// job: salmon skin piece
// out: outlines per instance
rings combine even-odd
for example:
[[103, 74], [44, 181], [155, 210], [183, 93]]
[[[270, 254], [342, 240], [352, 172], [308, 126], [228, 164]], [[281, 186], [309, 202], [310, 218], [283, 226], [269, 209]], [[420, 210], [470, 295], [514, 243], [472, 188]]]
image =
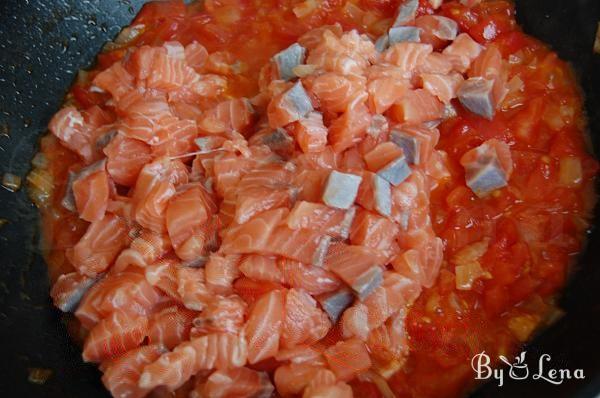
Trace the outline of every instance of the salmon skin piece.
[[323, 309], [325, 310], [332, 322], [337, 323], [345, 309], [349, 307], [354, 302], [354, 296], [351, 290], [346, 288], [343, 288], [336, 291], [324, 294], [317, 298]]
[[334, 170], [330, 174], [327, 180], [323, 193], [322, 199], [325, 204], [332, 207], [342, 209], [349, 209], [353, 204], [358, 192], [362, 177], [353, 174], [343, 173]]
[[407, 162], [410, 164], [420, 164], [420, 143], [418, 139], [414, 135], [410, 135], [402, 131], [394, 130], [391, 134], [391, 140], [395, 143], [400, 147], [401, 147], [406, 157]]
[[297, 66], [303, 63], [306, 55], [306, 49], [297, 43], [295, 43], [273, 56], [273, 60], [276, 65], [281, 79], [287, 81], [296, 78], [296, 76], [293, 70]]
[[374, 174], [372, 178], [373, 178], [373, 187], [374, 205], [374, 209], [382, 215], [387, 216], [391, 215], [392, 200], [391, 199], [391, 186], [389, 182], [383, 178], [381, 178], [378, 174]]
[[495, 114], [496, 104], [493, 95], [494, 81], [479, 77], [474, 77], [466, 80], [461, 84], [457, 94], [459, 100], [464, 107], [473, 113], [491, 120]]
[[301, 82], [296, 82], [291, 88], [273, 99], [269, 104], [268, 109], [269, 123], [272, 128], [282, 127], [288, 124], [299, 120], [305, 116], [314, 109], [312, 103]]
[[405, 25], [414, 20], [416, 16], [419, 4], [419, 0], [403, 0], [398, 8], [396, 17], [392, 25], [394, 27]]
[[495, 190], [506, 186], [512, 172], [512, 161], [510, 149], [505, 142], [494, 139], [489, 139], [479, 146], [465, 153], [461, 159], [461, 163], [465, 169], [465, 173], [466, 183], [477, 196], [484, 197]]
[[420, 37], [421, 29], [417, 27], [407, 26], [399, 26], [390, 28], [388, 32], [388, 38], [389, 46], [397, 43], [404, 42], [420, 42]]
[[378, 169], [377, 175], [389, 182], [391, 184], [395, 186], [399, 185], [402, 182], [410, 175], [411, 171], [410, 167], [409, 167], [405, 156], [402, 155], [395, 159], [379, 170]]

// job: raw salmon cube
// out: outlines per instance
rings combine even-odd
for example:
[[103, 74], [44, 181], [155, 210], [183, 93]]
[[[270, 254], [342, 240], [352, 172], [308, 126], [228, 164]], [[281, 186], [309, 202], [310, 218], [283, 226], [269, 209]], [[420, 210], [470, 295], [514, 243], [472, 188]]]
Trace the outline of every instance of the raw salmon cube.
[[339, 342], [333, 346], [329, 347], [324, 353], [330, 368], [340, 380], [350, 380], [360, 373], [370, 368], [372, 364], [368, 352], [364, 343], [357, 339], [353, 338], [348, 340]]
[[403, 155], [402, 148], [397, 145], [393, 142], [385, 142], [378, 145], [373, 149], [363, 156], [368, 169], [371, 171], [376, 172], [397, 158]]
[[248, 344], [248, 362], [252, 364], [271, 357], [275, 355], [279, 349], [279, 342], [285, 317], [285, 301], [286, 291], [282, 290], [274, 290], [264, 295], [257, 301], [252, 310], [246, 323], [245, 329], [246, 337]]
[[363, 173], [363, 177], [356, 200], [358, 204], [359, 204], [366, 209], [376, 211], [382, 215], [386, 216], [390, 216], [392, 207], [391, 186], [388, 181], [371, 172], [365, 171]]
[[74, 311], [85, 294], [98, 280], [98, 278], [93, 278], [82, 275], [76, 272], [71, 272], [73, 273], [64, 274], [60, 276], [53, 286], [50, 294], [53, 300], [54, 305], [64, 312], [70, 312]]
[[338, 275], [342, 280], [348, 284], [361, 300], [366, 298], [376, 288], [382, 283], [382, 271], [380, 266], [386, 262], [386, 259], [380, 251], [364, 246], [348, 245], [339, 243], [332, 246], [326, 258], [325, 264], [328, 269]]
[[458, 26], [456, 22], [450, 18], [438, 15], [425, 15], [415, 19], [415, 25], [419, 28], [423, 29], [423, 31], [441, 40], [448, 41], [453, 40], [456, 38], [458, 31]]
[[323, 121], [323, 115], [319, 112], [309, 112], [307, 116], [294, 123], [293, 132], [300, 147], [304, 153], [322, 152], [327, 144], [327, 136], [328, 132]]
[[457, 92], [464, 80], [461, 74], [457, 73], [446, 74], [435, 74], [425, 73], [420, 76], [423, 84], [423, 88], [428, 91], [446, 104], [449, 104], [451, 100], [457, 96]]
[[384, 217], [379, 216], [366, 210], [360, 210], [357, 215], [351, 229], [350, 240], [352, 244], [371, 247], [383, 251], [389, 248], [392, 244], [399, 232], [399, 228], [395, 223]]
[[441, 119], [444, 115], [444, 105], [439, 99], [424, 89], [419, 89], [407, 92], [404, 96], [393, 105], [390, 110], [390, 115], [395, 121], [412, 124], [416, 124]]
[[335, 237], [347, 238], [356, 212], [356, 208], [352, 207], [347, 210], [332, 208], [319, 203], [313, 203], [305, 201], [298, 201], [294, 206], [287, 219], [288, 228], [295, 229], [305, 228], [318, 230]]
[[474, 40], [466, 33], [460, 33], [453, 42], [442, 51], [442, 54], [450, 56], [454, 61], [455, 70], [461, 73], [466, 72], [471, 64], [480, 54], [483, 50], [483, 47]]

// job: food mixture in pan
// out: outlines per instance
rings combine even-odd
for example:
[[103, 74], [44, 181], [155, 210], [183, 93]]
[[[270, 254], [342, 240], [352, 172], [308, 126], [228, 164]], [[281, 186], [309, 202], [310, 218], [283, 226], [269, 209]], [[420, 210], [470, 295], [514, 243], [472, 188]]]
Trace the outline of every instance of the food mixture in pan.
[[593, 180], [599, 165], [587, 152], [581, 94], [569, 67], [544, 45], [519, 30], [511, 3], [505, 1], [379, 0], [208, 0], [201, 2], [166, 1], [147, 4], [131, 24], [99, 54], [95, 68], [80, 72], [61, 109], [52, 119], [28, 180], [31, 194], [42, 211], [46, 253], [55, 305], [64, 312], [70, 333], [82, 346], [84, 361], [98, 363], [104, 384], [114, 397], [174, 396], [181, 397], [457, 397], [475, 388], [471, 357], [485, 350], [495, 362], [500, 355], [512, 357], [534, 333], [560, 316], [555, 300], [582, 245], [594, 203]]

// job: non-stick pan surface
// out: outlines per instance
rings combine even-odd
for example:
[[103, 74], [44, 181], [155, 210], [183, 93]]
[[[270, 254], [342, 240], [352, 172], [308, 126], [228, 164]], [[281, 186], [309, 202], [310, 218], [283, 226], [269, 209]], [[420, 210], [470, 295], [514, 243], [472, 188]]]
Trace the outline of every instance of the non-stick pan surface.
[[[143, 0], [0, 0], [0, 173], [9, 172], [25, 177], [41, 136], [52, 114], [58, 110], [64, 95], [79, 68], [89, 66], [104, 42], [112, 37], [132, 19], [142, 5]], [[0, 188], [0, 219], [9, 220], [0, 230], [0, 397], [89, 397], [108, 397], [100, 383], [98, 370], [81, 362], [79, 350], [71, 344], [57, 311], [50, 306], [46, 270], [38, 249], [38, 215], [23, 189], [13, 194]], [[600, 230], [590, 234], [588, 249], [579, 260], [579, 269], [566, 290], [562, 304], [568, 315], [527, 346], [529, 368], [536, 369], [539, 356], [547, 352], [553, 359], [547, 366], [565, 369], [583, 369], [586, 380], [569, 380], [557, 386], [541, 380], [514, 381], [506, 379], [503, 388], [492, 382], [476, 393], [477, 397], [594, 397], [600, 393]], [[564, 58], [572, 63], [586, 95], [592, 140], [598, 154], [600, 147], [600, 55], [592, 55], [592, 45], [600, 13], [600, 0], [517, 0], [518, 19], [526, 31], [548, 43]], [[29, 368], [45, 368], [53, 370], [50, 378], [43, 386], [28, 382]], [[600, 216], [597, 212], [596, 224], [600, 225]]]

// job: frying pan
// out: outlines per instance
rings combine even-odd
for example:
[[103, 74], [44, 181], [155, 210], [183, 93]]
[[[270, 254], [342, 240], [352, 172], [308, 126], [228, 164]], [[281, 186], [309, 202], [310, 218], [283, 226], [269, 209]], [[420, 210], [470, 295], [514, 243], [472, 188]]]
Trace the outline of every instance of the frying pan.
[[[89, 66], [104, 42], [116, 35], [122, 26], [127, 25], [143, 4], [143, 0], [1, 0], [0, 5], [0, 173], [10, 172], [24, 178], [30, 167], [30, 160], [37, 150], [38, 141], [52, 115], [59, 109], [63, 97], [78, 69]], [[49, 300], [46, 267], [39, 253], [38, 213], [23, 189], [14, 194], [0, 188], [0, 218], [8, 221], [0, 230], [0, 395], [8, 397], [109, 397], [100, 383], [100, 375], [96, 368], [81, 362], [79, 349], [70, 342], [57, 310], [53, 309]], [[476, 397], [596, 397], [600, 392], [600, 230], [590, 233], [587, 248], [578, 260], [578, 266], [561, 300], [566, 316], [540, 335], [526, 347], [533, 368], [542, 352], [552, 356], [549, 366], [559, 369], [584, 369], [585, 380], [568, 380], [558, 386], [539, 380], [507, 380], [501, 388], [491, 381], [474, 393]], [[592, 54], [592, 45], [600, 13], [600, 0], [516, 0], [518, 19], [526, 32], [550, 44], [562, 58], [571, 62], [585, 92], [592, 144], [598, 153], [600, 146], [600, 55]], [[47, 368], [52, 370], [51, 376], [43, 386], [28, 382], [30, 368]], [[600, 225], [600, 212], [596, 212], [595, 224]]]

